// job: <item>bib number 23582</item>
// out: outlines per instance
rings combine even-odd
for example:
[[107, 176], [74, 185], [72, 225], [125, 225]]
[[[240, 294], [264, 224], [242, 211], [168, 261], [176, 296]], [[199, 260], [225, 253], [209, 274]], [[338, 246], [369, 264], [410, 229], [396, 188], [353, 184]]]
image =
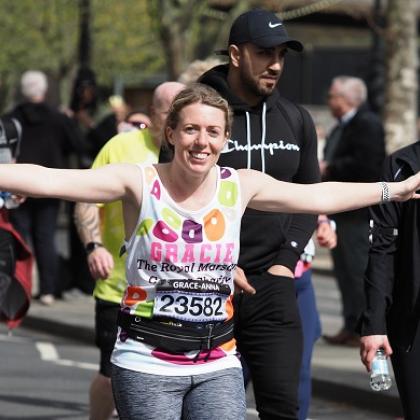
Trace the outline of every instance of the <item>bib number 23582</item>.
[[209, 290], [205, 291], [195, 290], [185, 290], [185, 288], [167, 287], [161, 288], [157, 287], [154, 305], [154, 316], [168, 317], [180, 320], [198, 322], [223, 321], [227, 319], [226, 308], [226, 302], [230, 294], [223, 290]]

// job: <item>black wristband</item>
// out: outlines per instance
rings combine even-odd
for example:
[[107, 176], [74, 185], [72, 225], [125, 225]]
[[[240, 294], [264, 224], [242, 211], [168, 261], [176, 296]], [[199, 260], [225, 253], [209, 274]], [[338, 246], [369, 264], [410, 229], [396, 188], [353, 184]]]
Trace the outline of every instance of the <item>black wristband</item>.
[[99, 242], [88, 242], [90, 243], [86, 244], [85, 249], [86, 253], [89, 254], [95, 250], [95, 249], [99, 247], [103, 247], [103, 244]]

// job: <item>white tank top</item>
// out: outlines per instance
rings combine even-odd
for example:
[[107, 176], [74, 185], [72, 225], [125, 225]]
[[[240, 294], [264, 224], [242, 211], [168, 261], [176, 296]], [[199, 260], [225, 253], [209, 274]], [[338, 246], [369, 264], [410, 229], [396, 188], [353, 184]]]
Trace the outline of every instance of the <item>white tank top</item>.
[[[207, 205], [196, 211], [185, 210], [174, 202], [163, 185], [154, 166], [141, 166], [143, 181], [143, 198], [138, 223], [132, 236], [126, 244], [127, 253], [126, 266], [127, 288], [121, 304], [123, 310], [133, 315], [167, 321], [193, 323], [222, 322], [233, 318], [233, 273], [238, 260], [239, 250], [240, 222], [242, 214], [239, 177], [235, 169], [217, 167], [217, 183], [216, 192]], [[240, 367], [234, 339], [208, 352], [193, 351], [183, 354], [172, 354], [126, 337], [120, 328], [111, 361], [120, 367], [152, 374], [181, 376], [206, 373], [230, 367]]]

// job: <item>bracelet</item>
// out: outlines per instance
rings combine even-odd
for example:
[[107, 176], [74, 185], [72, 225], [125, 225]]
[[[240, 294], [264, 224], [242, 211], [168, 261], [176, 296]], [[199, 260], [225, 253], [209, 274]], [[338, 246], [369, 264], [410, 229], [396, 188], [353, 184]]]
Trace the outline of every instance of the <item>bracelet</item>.
[[378, 183], [380, 184], [382, 190], [381, 199], [381, 203], [386, 203], [391, 201], [391, 196], [388, 184], [386, 182], [382, 181]]
[[104, 247], [104, 245], [102, 243], [98, 242], [90, 242], [85, 246], [85, 250], [87, 254], [88, 255], [96, 249], [100, 247]]

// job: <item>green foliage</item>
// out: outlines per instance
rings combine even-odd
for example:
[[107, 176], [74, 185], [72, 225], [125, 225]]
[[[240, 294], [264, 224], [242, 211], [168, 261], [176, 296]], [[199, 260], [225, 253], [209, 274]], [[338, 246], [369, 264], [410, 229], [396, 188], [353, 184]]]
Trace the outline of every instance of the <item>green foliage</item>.
[[161, 44], [165, 52], [166, 67], [170, 78], [174, 79], [178, 78], [181, 72], [193, 61], [197, 59], [204, 59], [213, 54], [215, 49], [225, 47], [232, 20], [241, 12], [249, 7], [249, 0], [237, 0], [232, 3], [225, 12], [219, 11], [214, 6], [214, 2], [207, 0], [147, 0], [152, 21], [156, 34], [159, 34]]
[[0, 57], [0, 72], [21, 72], [29, 68], [39, 68], [57, 74], [62, 71], [74, 61], [75, 44], [77, 40], [78, 26], [78, 14], [77, 3], [72, 0], [22, 0], [16, 1], [0, 0], [0, 40], [2, 47], [2, 53]]
[[16, 84], [22, 72], [30, 68], [43, 70], [58, 79], [68, 73], [75, 60], [75, 50], [74, 46], [77, 39], [78, 21], [77, 3], [72, 0], [22, 0], [16, 1], [0, 0], [0, 42], [2, 46], [0, 57], [0, 81], [1, 85], [0, 108], [7, 107], [11, 102]]
[[146, 0], [126, 0], [122, 1], [108, 0], [92, 0], [94, 15], [92, 30], [93, 40], [93, 66], [98, 76], [99, 82], [108, 84], [117, 76], [128, 82], [133, 81], [138, 81], [163, 69], [164, 59], [158, 36], [154, 33], [148, 12]]
[[[127, 85], [138, 85], [141, 81], [158, 73], [165, 72], [175, 79], [193, 59], [208, 57], [216, 47], [224, 46], [232, 15], [247, 4], [248, 0], [236, 0], [229, 13], [217, 12], [208, 0], [90, 0], [91, 18], [91, 66], [100, 85], [112, 86], [116, 79]], [[11, 104], [20, 74], [27, 69], [40, 69], [57, 81], [62, 100], [67, 103], [71, 85], [79, 62], [79, 12], [80, 0], [0, 0], [0, 42], [2, 46], [0, 57], [0, 111]]]
[[[0, 110], [10, 104], [21, 73], [28, 69], [39, 69], [47, 73], [68, 90], [78, 64], [79, 46], [79, 0], [0, 0], [0, 42], [2, 46], [0, 57]], [[153, 33], [146, 7], [146, 0], [91, 0], [91, 31], [92, 67], [100, 84], [111, 86], [115, 77], [122, 79], [140, 80], [162, 69], [164, 62], [158, 38]]]

